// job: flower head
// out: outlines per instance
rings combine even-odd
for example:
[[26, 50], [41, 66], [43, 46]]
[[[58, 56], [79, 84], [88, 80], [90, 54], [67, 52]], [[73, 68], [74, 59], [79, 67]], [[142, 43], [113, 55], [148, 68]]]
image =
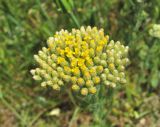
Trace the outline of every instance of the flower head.
[[114, 87], [119, 84], [123, 84], [126, 83], [125, 75], [124, 70], [129, 61], [127, 57], [128, 51], [128, 47], [123, 46], [120, 42], [114, 42], [113, 40], [109, 41], [109, 36], [104, 34], [104, 30], [102, 29], [99, 30], [95, 27], [91, 28], [89, 25], [87, 28], [81, 27], [80, 30], [76, 29], [72, 29], [72, 32], [68, 32], [67, 30], [62, 30], [56, 33], [53, 37], [49, 37], [47, 42], [48, 48], [43, 47], [41, 51], [39, 51], [38, 55], [34, 55], [34, 57], [39, 66], [38, 68], [31, 70], [32, 75], [35, 80], [41, 80], [41, 87], [51, 86], [55, 90], [60, 90], [63, 86], [67, 85], [74, 91], [79, 91], [82, 95], [95, 94], [97, 90], [97, 85], [104, 85]]

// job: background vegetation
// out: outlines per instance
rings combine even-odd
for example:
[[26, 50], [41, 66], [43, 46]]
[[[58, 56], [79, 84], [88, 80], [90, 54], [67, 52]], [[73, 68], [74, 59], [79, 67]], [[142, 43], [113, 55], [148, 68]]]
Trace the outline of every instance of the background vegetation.
[[[7, 127], [75, 127], [99, 127], [100, 125], [106, 127], [159, 127], [160, 125], [160, 67], [160, 39], [150, 36], [149, 31], [153, 24], [157, 24], [160, 23], [160, 0], [82, 0], [47, 0], [0, 0], [0, 127]], [[99, 28], [104, 28], [106, 34], [109, 34], [111, 39], [115, 40], [119, 40], [124, 44], [130, 46], [130, 51], [129, 56], [131, 63], [127, 69], [128, 77], [128, 81], [127, 85], [117, 89], [114, 93], [112, 105], [101, 106], [105, 103], [111, 100], [108, 96], [104, 96], [102, 100], [95, 100], [98, 102], [88, 106], [78, 107], [73, 104], [71, 100], [72, 96], [68, 95], [67, 92], [62, 94], [49, 89], [42, 89], [38, 83], [33, 81], [29, 70], [35, 66], [35, 61], [33, 60], [33, 56], [42, 46], [46, 46], [46, 39], [57, 31], [63, 28], [64, 29], [71, 30], [71, 28], [77, 28], [82, 25], [87, 26], [87, 25], [96, 26]], [[107, 116], [102, 114], [107, 112]]]

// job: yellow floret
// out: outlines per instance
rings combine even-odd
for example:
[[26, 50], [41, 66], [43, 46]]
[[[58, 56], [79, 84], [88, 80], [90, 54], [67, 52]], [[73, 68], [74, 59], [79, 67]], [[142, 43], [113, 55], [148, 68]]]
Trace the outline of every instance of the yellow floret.
[[96, 87], [91, 87], [90, 89], [89, 87], [89, 91], [91, 94], [95, 94], [97, 90]]
[[86, 88], [82, 88], [81, 90], [81, 94], [85, 96], [88, 94], [88, 89]]
[[98, 76], [94, 76], [96, 77], [93, 77], [93, 81], [95, 84], [99, 84], [100, 82], [100, 78]]

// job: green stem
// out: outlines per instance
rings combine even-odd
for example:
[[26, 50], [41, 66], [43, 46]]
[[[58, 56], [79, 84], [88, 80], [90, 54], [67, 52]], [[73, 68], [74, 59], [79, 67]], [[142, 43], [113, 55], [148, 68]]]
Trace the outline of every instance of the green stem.
[[80, 109], [79, 107], [75, 107], [77, 108], [75, 109], [72, 117], [69, 124], [69, 127], [72, 127], [73, 122], [77, 119], [77, 115]]
[[68, 12], [68, 13], [71, 17], [72, 19], [75, 23], [78, 28], [80, 28], [80, 26], [79, 22], [73, 12]]
[[73, 96], [71, 91], [69, 90], [67, 90], [67, 92], [69, 96], [69, 97], [74, 105], [75, 106], [77, 106], [76, 102]]

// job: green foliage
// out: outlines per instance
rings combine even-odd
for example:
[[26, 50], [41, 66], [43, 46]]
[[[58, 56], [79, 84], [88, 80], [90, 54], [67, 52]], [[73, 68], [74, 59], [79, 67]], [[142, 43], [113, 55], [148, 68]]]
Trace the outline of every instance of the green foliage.
[[[86, 0], [82, 2], [81, 0], [47, 0], [49, 1], [37, 0], [33, 1], [29, 0], [0, 0], [0, 81], [0, 109], [7, 109], [6, 114], [0, 115], [0, 125], [5, 123], [6, 118], [3, 116], [7, 116], [11, 123], [10, 114], [15, 117], [15, 126], [33, 126], [60, 126], [60, 124], [67, 125], [63, 119], [69, 121], [74, 108], [76, 113], [71, 123], [74, 124], [76, 120], [81, 121], [82, 126], [90, 123], [95, 125], [96, 127], [100, 117], [101, 122], [105, 124], [106, 122], [114, 126], [137, 126], [141, 124], [141, 120], [148, 120], [148, 115], [151, 121], [148, 126], [158, 126], [158, 121], [160, 118], [158, 114], [160, 110], [156, 105], [159, 105], [158, 100], [154, 98], [159, 91], [160, 75], [160, 39], [151, 35], [149, 32], [152, 28], [153, 24], [160, 24], [160, 1], [158, 0], [151, 1], [147, 0], [127, 0], [123, 1], [117, 0]], [[32, 80], [29, 71], [35, 64], [33, 57], [41, 47], [46, 45], [46, 39], [56, 31], [58, 31], [63, 28], [70, 30], [78, 27], [82, 25], [87, 26], [89, 25], [104, 28], [105, 32], [111, 36], [111, 39], [120, 40], [124, 45], [128, 45], [130, 48], [130, 57], [131, 63], [128, 69], [128, 84], [122, 88], [117, 89], [113, 98], [112, 106], [107, 118], [103, 118], [103, 114], [100, 112], [107, 112], [108, 109], [101, 107], [103, 105], [107, 104], [108, 99], [106, 95], [95, 104], [93, 104], [96, 110], [100, 105], [99, 110], [91, 111], [87, 108], [80, 109], [82, 113], [81, 113], [77, 112], [77, 108], [72, 104], [68, 96], [66, 97], [65, 93], [61, 95], [49, 89], [44, 90]], [[60, 118], [54, 117], [50, 117], [45, 114], [55, 107], [60, 107], [62, 111]], [[146, 106], [148, 98], [152, 100], [150, 104], [153, 100], [157, 100], [153, 111], [152, 107]], [[92, 119], [87, 123], [84, 122], [88, 119]], [[84, 120], [80, 117], [84, 117], [87, 119]], [[91, 117], [92, 115], [96, 117]]]

